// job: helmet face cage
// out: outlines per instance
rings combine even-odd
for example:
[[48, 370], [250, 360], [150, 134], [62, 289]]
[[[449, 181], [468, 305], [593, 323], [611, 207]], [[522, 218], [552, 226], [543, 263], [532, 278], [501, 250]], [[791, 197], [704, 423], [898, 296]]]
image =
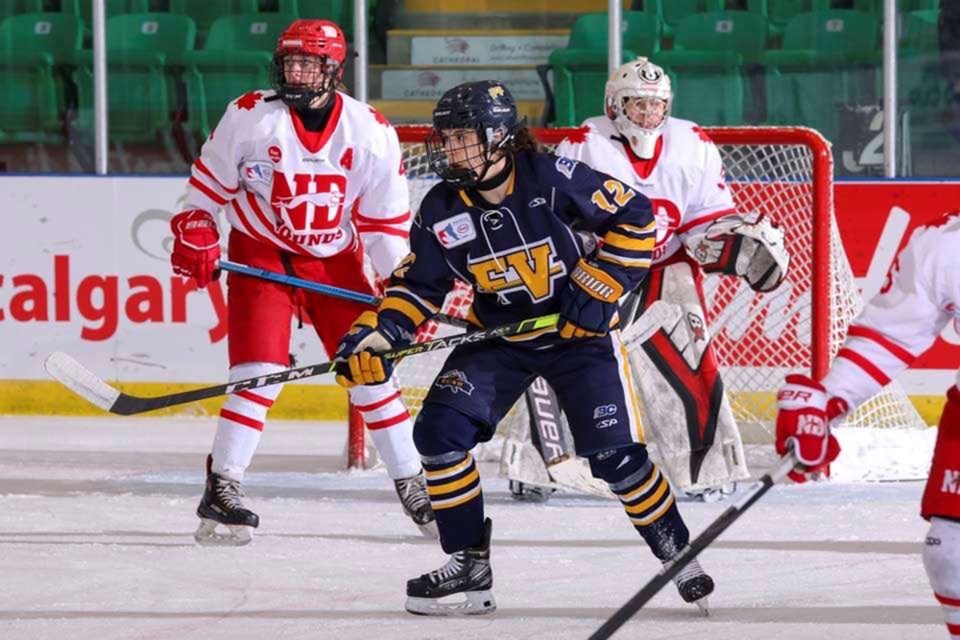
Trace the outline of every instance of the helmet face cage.
[[485, 180], [491, 166], [510, 151], [516, 129], [512, 130], [501, 124], [494, 127], [442, 127], [435, 124], [428, 135], [425, 143], [429, 162], [434, 172], [446, 182], [460, 188], [470, 188]]
[[316, 99], [331, 95], [340, 83], [345, 68], [335, 60], [327, 56], [313, 55], [302, 52], [282, 52], [274, 55], [271, 65], [271, 86], [284, 103], [295, 108], [310, 108]]

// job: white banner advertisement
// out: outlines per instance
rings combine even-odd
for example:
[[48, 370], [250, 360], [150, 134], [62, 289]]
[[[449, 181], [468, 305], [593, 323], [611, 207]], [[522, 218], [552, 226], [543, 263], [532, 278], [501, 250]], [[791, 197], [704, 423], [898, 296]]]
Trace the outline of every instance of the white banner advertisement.
[[[0, 206], [6, 222], [0, 266], [0, 379], [49, 380], [42, 366], [45, 356], [56, 349], [68, 352], [105, 379], [129, 382], [222, 382], [227, 373], [225, 276], [200, 292], [186, 279], [172, 275], [168, 257], [173, 242], [168, 222], [184, 189], [184, 178], [13, 177], [0, 179]], [[327, 360], [310, 326], [295, 334], [291, 350], [302, 364]], [[221, 219], [221, 232], [229, 227]]]
[[554, 35], [542, 34], [473, 36], [467, 35], [445, 36], [413, 36], [411, 42], [411, 65], [531, 65], [546, 64], [550, 53], [555, 49], [566, 47], [569, 37], [568, 33]]
[[542, 101], [545, 97], [543, 88], [535, 69], [452, 69], [448, 70], [435, 68], [418, 70], [385, 70], [382, 75], [382, 99], [399, 100], [438, 100], [446, 90], [463, 83], [492, 79], [502, 81], [509, 89], [515, 100], [527, 100]]

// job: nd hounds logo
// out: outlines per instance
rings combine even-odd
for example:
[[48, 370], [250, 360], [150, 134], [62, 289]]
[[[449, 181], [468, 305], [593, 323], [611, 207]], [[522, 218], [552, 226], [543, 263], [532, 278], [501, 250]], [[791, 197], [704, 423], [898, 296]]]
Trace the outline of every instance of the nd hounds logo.
[[468, 381], [464, 373], [459, 370], [450, 370], [438, 377], [434, 385], [439, 388], [449, 388], [453, 394], [462, 393], [471, 396], [474, 389], [474, 385]]

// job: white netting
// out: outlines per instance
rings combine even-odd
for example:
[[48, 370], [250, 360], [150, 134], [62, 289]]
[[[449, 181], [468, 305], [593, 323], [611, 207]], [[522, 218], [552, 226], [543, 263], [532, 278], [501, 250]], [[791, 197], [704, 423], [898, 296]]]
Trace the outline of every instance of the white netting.
[[[704, 280], [708, 317], [726, 388], [745, 441], [772, 441], [771, 426], [775, 417], [775, 394], [787, 372], [802, 371], [822, 374], [841, 344], [850, 320], [861, 310], [862, 302], [834, 222], [832, 210], [832, 168], [827, 143], [812, 131], [800, 129], [754, 128], [750, 129], [707, 129], [721, 151], [728, 182], [740, 212], [760, 211], [768, 215], [784, 229], [792, 263], [787, 281], [773, 293], [757, 295], [740, 278], [712, 277]], [[893, 384], [858, 410], [847, 423], [859, 426], [921, 426], [923, 422], [900, 388]], [[437, 179], [429, 168], [423, 144], [423, 128], [399, 128], [411, 193], [411, 207], [415, 212], [422, 198]], [[417, 411], [447, 353], [437, 353], [406, 359], [398, 369], [410, 411]], [[470, 290], [464, 286], [449, 296], [443, 313], [462, 317], [470, 303]], [[538, 130], [537, 136], [550, 149], [565, 136], [563, 130]], [[454, 332], [452, 328], [431, 325], [428, 332]]]

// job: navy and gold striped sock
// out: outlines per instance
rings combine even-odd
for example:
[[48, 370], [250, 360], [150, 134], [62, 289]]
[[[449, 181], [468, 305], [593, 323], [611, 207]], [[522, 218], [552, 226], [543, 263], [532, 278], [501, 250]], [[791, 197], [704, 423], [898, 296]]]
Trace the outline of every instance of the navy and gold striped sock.
[[483, 538], [484, 509], [479, 472], [469, 452], [451, 452], [446, 454], [422, 457], [431, 506], [435, 514], [440, 534], [441, 544], [445, 552], [450, 554], [480, 544]]
[[657, 466], [648, 460], [642, 467], [620, 482], [610, 484], [610, 488], [620, 499], [631, 522], [650, 547], [656, 557], [662, 561], [671, 559], [689, 543], [689, 532], [675, 504], [675, 499], [668, 482]]

